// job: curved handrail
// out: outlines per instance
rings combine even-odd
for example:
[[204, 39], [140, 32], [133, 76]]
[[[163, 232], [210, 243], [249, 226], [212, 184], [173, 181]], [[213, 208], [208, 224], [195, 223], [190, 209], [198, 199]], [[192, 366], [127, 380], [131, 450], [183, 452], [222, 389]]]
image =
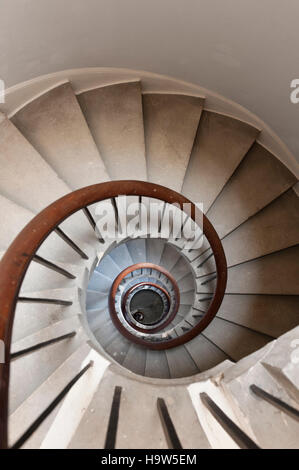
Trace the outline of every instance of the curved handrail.
[[[30, 221], [10, 245], [0, 262], [0, 340], [4, 341], [6, 362], [0, 366], [0, 448], [7, 448], [8, 394], [10, 363], [10, 353], [12, 330], [15, 310], [19, 292], [28, 267], [36, 252], [49, 234], [67, 218], [76, 212], [90, 205], [103, 200], [123, 195], [142, 196], [158, 199], [170, 204], [178, 203], [183, 211], [183, 204], [190, 204], [191, 210], [188, 215], [195, 221], [200, 212], [198, 208], [186, 198], [180, 194], [162, 186], [141, 181], [128, 180], [122, 180], [97, 184], [82, 188], [66, 195], [51, 204]], [[204, 233], [208, 240], [215, 256], [217, 275], [217, 283], [216, 290], [208, 311], [201, 324], [208, 325], [220, 307], [225, 290], [227, 278], [227, 266], [222, 244], [215, 230], [207, 218], [203, 214]]]

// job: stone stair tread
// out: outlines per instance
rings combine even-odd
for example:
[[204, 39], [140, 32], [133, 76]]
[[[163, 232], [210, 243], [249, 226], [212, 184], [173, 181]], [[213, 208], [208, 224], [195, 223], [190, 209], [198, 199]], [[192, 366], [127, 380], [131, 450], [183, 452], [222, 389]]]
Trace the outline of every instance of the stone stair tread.
[[[267, 357], [272, 358], [276, 357], [275, 361], [278, 368], [281, 354], [275, 355], [274, 348], [281, 351], [281, 347], [284, 340], [290, 342], [290, 337], [296, 337], [295, 330], [291, 334], [287, 334], [267, 346], [261, 351], [245, 358], [241, 361], [243, 367], [236, 365], [225, 371], [221, 383], [224, 393], [229, 396], [236, 406], [239, 414], [245, 416], [253, 431], [256, 436], [258, 444], [263, 448], [268, 449], [276, 449], [281, 448], [288, 449], [297, 448], [298, 438], [297, 440], [298, 424], [284, 412], [277, 410], [277, 408], [258, 397], [249, 390], [250, 385], [254, 384], [256, 385], [294, 407], [294, 405], [283, 386], [273, 378], [269, 372], [264, 366], [264, 362], [267, 361]], [[287, 357], [284, 353], [282, 357]]]
[[154, 264], [158, 264], [159, 266], [164, 246], [164, 242], [162, 241], [163, 240], [147, 238], [149, 239], [146, 239], [146, 258], [147, 262], [150, 262]]
[[134, 239], [127, 242], [126, 245], [130, 254], [133, 264], [146, 262], [146, 244], [145, 239]]
[[67, 194], [70, 190], [68, 186], [62, 181], [36, 150], [13, 124], [6, 118], [0, 125], [0, 163], [1, 167], [0, 184], [0, 190], [2, 195], [19, 205], [35, 213], [40, 211], [57, 199]]
[[[41, 330], [14, 343], [12, 352], [26, 348], [36, 344], [71, 332], [76, 330], [76, 335], [38, 350], [26, 355], [20, 357], [11, 363], [10, 380], [10, 413], [14, 412], [34, 391], [38, 387], [84, 342], [86, 342], [87, 337], [80, 324], [78, 317], [71, 317], [56, 323]], [[20, 380], [22, 380], [22, 387], [19, 386]]]
[[0, 194], [0, 205], [1, 223], [5, 230], [1, 230], [0, 235], [0, 248], [6, 250], [10, 244], [19, 233], [35, 215], [27, 209], [21, 206], [6, 198]]
[[[228, 269], [228, 280], [226, 290], [226, 294], [251, 294], [284, 295], [297, 295], [298, 291], [297, 280], [299, 276], [298, 269], [298, 258], [299, 246], [293, 246], [244, 263], [233, 266]], [[216, 284], [215, 280], [205, 284], [200, 283], [200, 293], [210, 293], [214, 292]], [[201, 283], [206, 279], [203, 277]]]
[[259, 131], [253, 127], [239, 120], [213, 112], [208, 111], [204, 111], [200, 121], [192, 152], [182, 188], [182, 193], [188, 198], [194, 202], [203, 203], [204, 213], [208, 210], [235, 170], [254, 142], [258, 135]]
[[200, 98], [188, 96], [172, 94], [158, 94], [150, 93], [143, 95], [143, 110], [145, 137], [146, 156], [149, 181], [169, 187], [174, 190], [180, 192], [183, 183], [185, 172], [187, 167], [203, 106], [203, 100]]
[[74, 290], [70, 288], [66, 288], [64, 289], [54, 289], [28, 293], [23, 297], [51, 299], [56, 299], [68, 301], [72, 301], [74, 303], [69, 306], [63, 306], [54, 304], [38, 303], [26, 303], [18, 302], [16, 308], [14, 320], [12, 339], [12, 344], [24, 338], [33, 334], [46, 327], [66, 319], [81, 314], [81, 308], [78, 301], [74, 294]]
[[[12, 445], [26, 430], [33, 422], [46, 408], [49, 404], [58, 394], [63, 388], [74, 376], [74, 372], [88, 354], [91, 349], [85, 342], [74, 352], [40, 385], [14, 412], [10, 417], [9, 438], [10, 445]], [[55, 417], [58, 412], [60, 407], [58, 406], [48, 417], [25, 444], [22, 448], [29, 449], [34, 449], [39, 448], [44, 438], [52, 424]]]
[[299, 317], [298, 312], [299, 296], [295, 295], [262, 295], [254, 294], [232, 295], [226, 294], [217, 315], [229, 320], [272, 336], [277, 337], [283, 334], [297, 326]]
[[192, 375], [198, 373], [198, 368], [193, 360], [183, 345], [178, 347], [166, 350], [166, 355], [169, 367], [170, 373], [170, 378], [177, 378], [185, 376]]
[[78, 189], [85, 186], [110, 180], [100, 156], [70, 83], [68, 82], [54, 88], [26, 105], [10, 119], [48, 163], [72, 189]]
[[110, 252], [110, 256], [114, 261], [122, 270], [126, 268], [134, 263], [131, 256], [127, 246], [125, 243], [123, 243], [116, 247]]
[[113, 180], [128, 179], [147, 180], [144, 141], [144, 135], [142, 109], [141, 89], [140, 82], [131, 82], [105, 86], [81, 93], [77, 98], [97, 146], [110, 176]]
[[[296, 177], [276, 158], [260, 144], [255, 143], [244, 158], [239, 166], [209, 211], [207, 215], [220, 237], [222, 237], [252, 216], [296, 183]], [[226, 214], [225, 218], [222, 214]]]
[[299, 243], [299, 198], [292, 189], [290, 189], [250, 219], [229, 235], [222, 241], [229, 266], [263, 256], [267, 254], [293, 246]]
[[170, 378], [170, 374], [167, 360], [166, 355], [164, 351], [158, 351], [147, 349], [146, 353], [145, 376], [148, 377], [161, 378], [165, 379]]
[[107, 293], [108, 293], [109, 290], [112, 284], [112, 279], [109, 278], [103, 274], [95, 270], [94, 270], [88, 284], [88, 290], [96, 290], [100, 292]]
[[237, 361], [258, 349], [262, 348], [270, 339], [261, 334], [248, 330], [237, 325], [228, 323], [217, 317], [214, 318], [214, 319], [204, 331], [204, 335], [216, 345], [220, 347], [228, 356], [228, 358], [232, 358], [233, 360]]
[[125, 358], [123, 362], [123, 366], [129, 369], [133, 372], [137, 374], [144, 375], [146, 359], [146, 349], [136, 344], [132, 343], [131, 344]]

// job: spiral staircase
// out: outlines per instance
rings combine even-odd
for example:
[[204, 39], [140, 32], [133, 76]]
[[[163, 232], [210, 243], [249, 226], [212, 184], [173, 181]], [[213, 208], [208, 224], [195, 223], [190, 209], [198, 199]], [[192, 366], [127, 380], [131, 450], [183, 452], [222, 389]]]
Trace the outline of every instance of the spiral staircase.
[[[2, 223], [0, 238], [1, 261], [0, 268], [0, 332], [6, 348], [6, 363], [1, 365], [1, 416], [0, 439], [2, 448], [116, 448], [120, 449], [211, 448], [298, 448], [298, 362], [290, 359], [299, 341], [298, 314], [298, 274], [299, 207], [295, 175], [258, 141], [261, 130], [234, 117], [206, 109], [204, 98], [184, 94], [144, 92], [141, 80], [96, 87], [76, 94], [70, 80], [34, 97], [10, 116], [0, 115], [0, 204]], [[142, 210], [154, 206], [158, 208], [158, 230], [144, 230], [140, 221]], [[108, 217], [119, 230], [118, 237], [105, 236], [100, 224], [103, 203]], [[180, 228], [194, 224], [193, 238], [166, 232], [177, 223]], [[131, 203], [137, 210], [123, 223], [122, 214]], [[200, 202], [203, 209], [202, 224], [197, 224], [195, 215], [201, 215]], [[125, 230], [135, 216], [136, 220], [128, 236]], [[191, 212], [187, 214], [182, 205], [191, 202]]]

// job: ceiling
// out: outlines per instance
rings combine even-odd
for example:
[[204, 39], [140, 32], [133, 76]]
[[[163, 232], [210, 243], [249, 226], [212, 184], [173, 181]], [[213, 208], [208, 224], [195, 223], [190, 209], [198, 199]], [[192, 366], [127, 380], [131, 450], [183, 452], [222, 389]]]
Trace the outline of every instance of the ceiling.
[[41, 75], [67, 69], [86, 67], [124, 67], [169, 75], [211, 89], [244, 106], [264, 120], [288, 146], [299, 161], [299, 104], [292, 104], [290, 100], [290, 82], [299, 77], [299, 0], [61, 0], [1, 0], [0, 5], [0, 78], [4, 80], [7, 87]]

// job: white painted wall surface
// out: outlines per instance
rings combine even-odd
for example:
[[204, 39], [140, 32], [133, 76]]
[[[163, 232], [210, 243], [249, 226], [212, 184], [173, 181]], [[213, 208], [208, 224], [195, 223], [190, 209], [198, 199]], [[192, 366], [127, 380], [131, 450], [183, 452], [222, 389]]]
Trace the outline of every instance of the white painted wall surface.
[[209, 88], [244, 106], [264, 120], [283, 140], [299, 159], [299, 105], [290, 102], [291, 81], [299, 77], [298, 19], [299, 15], [299, 4], [298, 0], [174, 0], [3, 0], [0, 4], [0, 77], [9, 86], [40, 75], [67, 69], [85, 67], [123, 67], [165, 74]]

